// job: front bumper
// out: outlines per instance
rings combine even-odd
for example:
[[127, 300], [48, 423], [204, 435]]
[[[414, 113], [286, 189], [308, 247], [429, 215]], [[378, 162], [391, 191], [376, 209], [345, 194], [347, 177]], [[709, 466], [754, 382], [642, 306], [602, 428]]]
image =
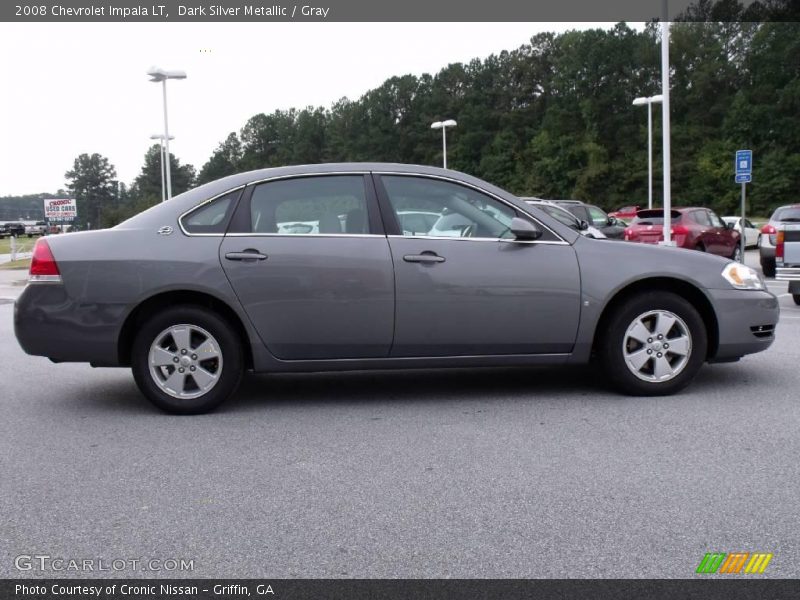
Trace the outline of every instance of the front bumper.
[[765, 350], [774, 342], [776, 325], [779, 319], [779, 306], [777, 297], [766, 291], [755, 291], [710, 289], [708, 290], [715, 308], [718, 326], [718, 343], [716, 351], [710, 358], [710, 362], [719, 361], [734, 360], [743, 356]]

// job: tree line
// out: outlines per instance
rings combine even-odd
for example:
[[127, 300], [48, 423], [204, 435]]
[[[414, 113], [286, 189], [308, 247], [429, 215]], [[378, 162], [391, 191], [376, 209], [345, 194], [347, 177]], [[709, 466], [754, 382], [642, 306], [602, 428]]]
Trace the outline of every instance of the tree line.
[[[171, 156], [174, 193], [237, 172], [281, 165], [355, 161], [379, 161], [441, 165], [441, 132], [429, 129], [432, 121], [453, 118], [459, 125], [448, 131], [448, 166], [484, 179], [520, 195], [587, 200], [608, 209], [647, 202], [647, 109], [630, 105], [634, 97], [660, 94], [661, 78], [659, 25], [651, 22], [640, 32], [621, 22], [612, 28], [537, 34], [522, 47], [468, 62], [450, 64], [434, 75], [397, 75], [355, 100], [343, 98], [329, 107], [293, 108], [255, 115], [221, 142], [198, 172]], [[749, 212], [767, 216], [775, 206], [800, 200], [800, 22], [794, 2], [752, 3], [745, 9], [736, 0], [699, 1], [671, 29], [671, 96], [672, 196], [674, 205], [703, 205], [725, 214], [737, 210], [740, 190], [733, 182], [734, 151], [746, 147], [754, 150], [754, 182], [748, 186]], [[84, 208], [83, 221], [107, 227], [161, 200], [159, 146], [148, 149], [141, 173], [129, 187], [118, 183], [111, 162], [99, 155], [81, 155], [66, 176], [70, 191]], [[654, 201], [661, 203], [661, 111], [654, 106]]]

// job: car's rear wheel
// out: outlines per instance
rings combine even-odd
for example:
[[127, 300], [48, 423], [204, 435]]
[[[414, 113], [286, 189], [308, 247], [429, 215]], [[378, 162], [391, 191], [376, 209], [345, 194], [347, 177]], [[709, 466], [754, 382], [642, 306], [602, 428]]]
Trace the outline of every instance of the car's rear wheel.
[[763, 275], [766, 277], [775, 277], [776, 271], [776, 265], [774, 260], [765, 260], [761, 259], [761, 264]]
[[737, 243], [733, 252], [731, 259], [736, 262], [742, 262], [742, 255], [741, 248], [740, 244]]
[[132, 353], [132, 371], [138, 387], [151, 402], [163, 410], [177, 414], [199, 414], [212, 410], [234, 393], [242, 377], [244, 364], [241, 341], [227, 321], [212, 311], [197, 306], [185, 305], [167, 309], [150, 318], [141, 329], [134, 342]]
[[666, 395], [677, 392], [689, 384], [705, 361], [708, 341], [706, 329], [701, 317], [695, 308], [682, 297], [670, 292], [651, 292], [636, 295], [628, 300], [614, 311], [607, 322], [606, 332], [599, 345], [599, 356], [607, 375], [618, 390], [627, 394], [641, 396]]

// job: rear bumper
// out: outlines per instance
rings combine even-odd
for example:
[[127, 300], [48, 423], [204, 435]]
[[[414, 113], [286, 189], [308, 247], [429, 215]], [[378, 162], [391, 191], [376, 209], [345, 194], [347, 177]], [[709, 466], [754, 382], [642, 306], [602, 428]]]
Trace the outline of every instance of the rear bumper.
[[717, 352], [710, 358], [711, 362], [729, 360], [765, 350], [775, 341], [775, 329], [779, 319], [779, 306], [777, 298], [771, 293], [764, 291], [723, 290], [711, 289], [709, 293], [715, 306], [719, 334]]
[[88, 362], [112, 367], [118, 364], [117, 337], [125, 306], [121, 304], [111, 304], [81, 303], [68, 296], [63, 285], [51, 283], [34, 283], [27, 286], [15, 303], [14, 310], [14, 328], [16, 337], [23, 350], [30, 355], [45, 356], [56, 362]]
[[777, 267], [776, 272], [775, 279], [779, 281], [800, 281], [800, 267]]

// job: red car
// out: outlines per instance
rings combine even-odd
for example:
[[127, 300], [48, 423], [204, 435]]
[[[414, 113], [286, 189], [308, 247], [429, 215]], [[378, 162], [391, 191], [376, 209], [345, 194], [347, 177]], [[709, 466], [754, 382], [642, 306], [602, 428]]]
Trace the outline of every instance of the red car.
[[[703, 251], [730, 258], [739, 261], [741, 257], [740, 234], [732, 228], [728, 226], [710, 209], [699, 207], [672, 208], [671, 215], [671, 238], [678, 247]], [[646, 209], [638, 211], [635, 218], [625, 230], [625, 240], [635, 242], [655, 244], [663, 241], [663, 209]]]
[[636, 206], [624, 206], [613, 212], [608, 213], [608, 216], [623, 220], [627, 222], [636, 217], [637, 213], [640, 209], [638, 205]]

